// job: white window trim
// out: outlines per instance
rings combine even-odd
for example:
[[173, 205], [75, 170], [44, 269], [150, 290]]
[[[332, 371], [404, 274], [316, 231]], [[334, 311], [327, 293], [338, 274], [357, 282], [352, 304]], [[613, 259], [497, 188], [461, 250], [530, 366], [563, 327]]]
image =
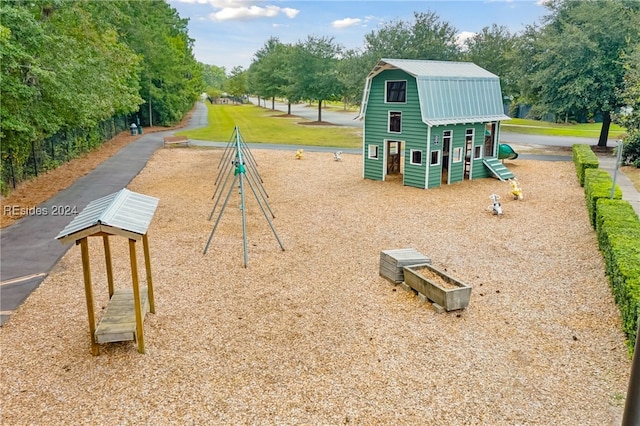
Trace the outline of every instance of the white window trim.
[[453, 153], [452, 160], [453, 163], [457, 163], [462, 162], [463, 156], [463, 148], [461, 147], [457, 147], [453, 149]]
[[430, 155], [429, 160], [429, 165], [432, 166], [439, 166], [441, 163], [441, 151], [439, 150], [435, 150], [437, 151], [431, 151], [431, 155], [436, 152], [437, 156], [437, 160], [435, 163], [431, 163], [431, 157]]
[[[384, 91], [384, 101], [385, 103], [394, 104], [405, 104], [407, 103], [408, 87], [408, 80], [385, 80]], [[387, 84], [390, 82], [405, 82], [405, 101], [403, 102], [389, 102], [387, 99], [387, 95], [388, 91], [387, 88]]]
[[[388, 111], [388, 117], [387, 132], [390, 133], [397, 134], [401, 134], [402, 132], [402, 111], [397, 111], [392, 110]], [[391, 118], [391, 114], [394, 113], [400, 114], [400, 130], [398, 131], [392, 131], [390, 128]]]
[[[368, 158], [371, 159], [378, 160], [379, 158], [379, 146], [375, 144], [370, 144], [368, 147]], [[375, 156], [373, 155], [372, 148], [376, 149], [375, 150]]]
[[[471, 136], [472, 142], [474, 141], [475, 137], [475, 129], [473, 128], [469, 128], [465, 129], [465, 141], [468, 136]], [[470, 133], [468, 132], [471, 131]]]
[[[484, 146], [482, 145], [478, 145], [473, 147], [473, 159], [479, 159], [483, 158], [483, 152]], [[479, 154], [477, 155], [476, 156], [476, 151]], [[479, 151], [478, 149], [479, 147]]]
[[[423, 157], [424, 157], [423, 153], [421, 150], [411, 149], [410, 152], [410, 164], [413, 165], [422, 166], [422, 165], [424, 161]], [[413, 160], [413, 156], [414, 152], [420, 152], [422, 161], [419, 163], [415, 163]]]

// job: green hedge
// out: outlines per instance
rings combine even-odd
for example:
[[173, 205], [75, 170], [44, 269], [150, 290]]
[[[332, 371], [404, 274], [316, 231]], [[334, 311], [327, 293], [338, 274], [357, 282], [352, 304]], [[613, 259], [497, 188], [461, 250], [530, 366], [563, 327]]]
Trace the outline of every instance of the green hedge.
[[575, 144], [572, 146], [573, 160], [576, 167], [577, 175], [580, 185], [584, 187], [585, 169], [597, 169], [599, 166], [599, 162], [597, 157], [588, 144]]
[[636, 339], [638, 317], [640, 312], [640, 220], [630, 204], [626, 201], [601, 198], [597, 202], [597, 224], [596, 229], [599, 246], [605, 260], [607, 274], [609, 278], [615, 300], [620, 309], [623, 325], [623, 330], [626, 334], [628, 347], [632, 352]]
[[[611, 197], [611, 189], [613, 184], [613, 180], [608, 172], [601, 169], [587, 168], [584, 172], [584, 188], [587, 207], [591, 223], [594, 229], [596, 228], [597, 202], [600, 199]], [[621, 199], [623, 193], [617, 184], [614, 194], [614, 199]]]

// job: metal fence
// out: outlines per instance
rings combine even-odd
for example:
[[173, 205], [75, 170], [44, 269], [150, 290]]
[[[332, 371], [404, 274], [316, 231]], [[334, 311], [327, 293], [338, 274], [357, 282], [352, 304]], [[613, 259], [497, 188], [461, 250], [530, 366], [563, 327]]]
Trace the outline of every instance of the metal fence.
[[2, 178], [2, 192], [6, 193], [8, 188], [15, 188], [19, 183], [52, 169], [102, 145], [106, 141], [111, 139], [121, 132], [129, 129], [129, 120], [123, 115], [103, 121], [93, 128], [78, 128], [61, 131], [42, 141], [32, 141], [29, 147], [23, 147], [20, 153], [16, 152], [10, 148], [8, 149], [2, 148], [1, 164]]

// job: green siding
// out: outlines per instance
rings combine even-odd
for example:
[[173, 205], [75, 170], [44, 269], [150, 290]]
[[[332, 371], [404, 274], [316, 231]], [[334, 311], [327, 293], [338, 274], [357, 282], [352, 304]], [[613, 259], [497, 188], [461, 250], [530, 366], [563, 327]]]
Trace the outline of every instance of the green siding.
[[[392, 140], [403, 141], [405, 159], [404, 168], [404, 181], [405, 185], [424, 188], [425, 176], [426, 171], [424, 166], [426, 159], [426, 125], [422, 122], [415, 78], [401, 70], [386, 70], [375, 76], [372, 81], [364, 119], [364, 178], [379, 180], [383, 179], [384, 173], [384, 161], [386, 140]], [[407, 80], [406, 103], [385, 103], [385, 82], [391, 80]], [[388, 119], [390, 111], [399, 111], [402, 115], [401, 124], [402, 122], [401, 133], [388, 133]], [[410, 149], [418, 149], [423, 151], [423, 167], [410, 165]], [[379, 158], [373, 161], [368, 158], [368, 148], [370, 144], [379, 144]]]
[[[363, 138], [364, 170], [363, 174], [366, 179], [383, 180], [385, 175], [386, 140], [403, 141], [404, 167], [404, 185], [421, 188], [435, 188], [441, 186], [443, 162], [442, 152], [443, 131], [452, 130], [452, 141], [449, 154], [452, 161], [456, 147], [462, 149], [463, 160], [457, 163], [451, 162], [449, 171], [449, 183], [464, 181], [465, 155], [465, 137], [467, 129], [474, 129], [474, 138], [471, 150], [470, 179], [488, 178], [493, 175], [482, 162], [483, 158], [492, 156], [483, 152], [482, 158], [473, 159], [476, 147], [484, 147], [485, 123], [453, 124], [432, 127], [428, 141], [429, 128], [422, 120], [416, 79], [402, 70], [395, 69], [382, 71], [372, 79], [365, 113]], [[385, 103], [385, 81], [407, 80], [406, 103]], [[388, 133], [389, 111], [402, 112], [402, 127], [400, 133]], [[411, 150], [418, 150], [422, 152], [422, 165], [411, 165]], [[378, 145], [378, 159], [368, 159], [369, 147], [372, 144]], [[440, 151], [440, 165], [430, 166], [431, 153], [435, 151]], [[433, 145], [434, 137], [438, 136], [439, 144]]]
[[[363, 155], [364, 155], [364, 177], [368, 179], [377, 180], [382, 180], [384, 175], [383, 174], [383, 166], [384, 162], [383, 157], [384, 153], [383, 141], [376, 143], [367, 142], [367, 140], [365, 137], [365, 147]], [[372, 144], [378, 145], [378, 159], [369, 159], [369, 145]]]

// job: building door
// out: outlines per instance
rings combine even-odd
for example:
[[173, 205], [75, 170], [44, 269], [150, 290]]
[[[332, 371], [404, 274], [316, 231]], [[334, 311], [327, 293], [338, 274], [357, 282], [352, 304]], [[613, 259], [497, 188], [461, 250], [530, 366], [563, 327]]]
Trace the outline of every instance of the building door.
[[442, 170], [441, 183], [446, 184], [450, 184], [450, 177], [449, 173], [451, 161], [451, 157], [452, 131], [450, 130], [443, 131], [442, 144], [443, 142], [442, 151]]
[[401, 141], [387, 141], [386, 152], [387, 152], [386, 165], [386, 175], [401, 175]]
[[484, 153], [484, 157], [493, 157], [498, 155], [495, 150], [496, 136], [495, 138], [496, 130], [496, 123], [494, 122], [492, 123], [487, 123], [485, 126], [485, 134]]
[[466, 129], [465, 138], [465, 150], [464, 175], [463, 179], [470, 179], [471, 173], [472, 156], [474, 135], [474, 129]]
[[471, 159], [473, 152], [473, 138], [465, 138], [464, 145], [464, 179], [471, 179]]

